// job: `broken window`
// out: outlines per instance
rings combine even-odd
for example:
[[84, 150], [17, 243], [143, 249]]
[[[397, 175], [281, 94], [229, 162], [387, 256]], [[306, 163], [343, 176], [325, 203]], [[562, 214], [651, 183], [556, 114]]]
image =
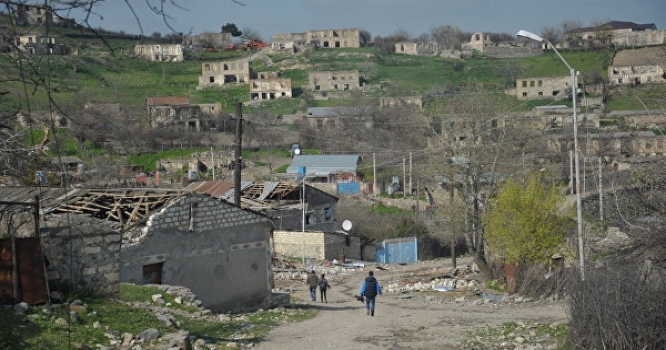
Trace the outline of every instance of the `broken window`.
[[522, 81], [522, 87], [527, 87], [527, 81]]
[[543, 96], [543, 92], [541, 91], [539, 91], [538, 94], [539, 96]]
[[543, 86], [543, 81], [542, 80], [538, 80], [538, 86], [541, 87]]
[[163, 262], [152, 264], [143, 266], [143, 284], [162, 284], [162, 276]]
[[523, 92], [522, 95], [523, 97], [527, 97], [527, 92]]
[[530, 81], [530, 87], [534, 87], [535, 85], [535, 81]]
[[215, 81], [215, 78], [212, 76], [209, 77], [209, 82], [212, 83], [216, 82]]

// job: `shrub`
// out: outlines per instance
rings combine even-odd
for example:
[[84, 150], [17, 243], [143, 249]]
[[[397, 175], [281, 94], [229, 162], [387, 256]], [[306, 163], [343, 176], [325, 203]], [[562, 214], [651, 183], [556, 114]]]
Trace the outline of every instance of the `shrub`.
[[666, 279], [663, 271], [623, 263], [592, 270], [586, 270], [585, 280], [581, 282], [579, 274], [574, 272], [568, 277], [569, 305], [570, 319], [568, 341], [578, 348], [591, 349], [637, 349], [650, 350], [663, 349], [666, 342], [664, 327], [666, 323]]

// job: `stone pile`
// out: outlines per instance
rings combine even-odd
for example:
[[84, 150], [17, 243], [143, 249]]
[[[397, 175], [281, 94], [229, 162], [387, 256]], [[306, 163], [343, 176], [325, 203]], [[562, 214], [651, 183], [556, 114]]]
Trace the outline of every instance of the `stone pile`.
[[413, 292], [418, 292], [436, 290], [444, 291], [456, 289], [457, 290], [463, 289], [470, 290], [474, 290], [478, 288], [480, 284], [477, 280], [460, 278], [435, 278], [429, 281], [418, 281], [414, 282], [406, 281], [393, 281], [389, 283], [386, 289], [386, 292], [394, 294], [398, 293]]

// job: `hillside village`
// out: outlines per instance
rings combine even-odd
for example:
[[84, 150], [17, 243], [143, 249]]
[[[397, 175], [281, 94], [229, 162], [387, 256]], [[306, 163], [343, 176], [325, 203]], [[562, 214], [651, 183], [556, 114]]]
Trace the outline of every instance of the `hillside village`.
[[[238, 45], [230, 33], [203, 33], [175, 38], [140, 38], [125, 55], [155, 65], [179, 65], [201, 53], [233, 53], [234, 58], [200, 60], [195, 92], [216, 96], [215, 102], [197, 103], [188, 95], [147, 95], [139, 107], [119, 101], [79, 101], [84, 108], [69, 115], [65, 110], [20, 110], [0, 124], [4, 129], [37, 135], [25, 156], [7, 156], [8, 170], [3, 170], [0, 191], [0, 247], [10, 253], [1, 259], [12, 271], [0, 279], [0, 302], [26, 301], [31, 304], [45, 303], [69, 289], [90, 291], [96, 295], [118, 297], [121, 283], [181, 285], [193, 290], [206, 308], [218, 313], [238, 313], [281, 305], [289, 297], [275, 291], [275, 264], [287, 256], [311, 270], [322, 263], [353, 261], [407, 263], [420, 260], [417, 253], [394, 258], [389, 253], [393, 244], [419, 251], [417, 239], [381, 240], [365, 231], [363, 224], [352, 227], [341, 204], [345, 199], [399, 207], [429, 222], [463, 249], [471, 253], [479, 237], [455, 232], [472, 232], [497, 179], [528, 171], [547, 172], [553, 181], [564, 184], [570, 201], [581, 194], [581, 183], [575, 183], [573, 153], [580, 142], [583, 208], [587, 217], [603, 217], [602, 174], [620, 188], [630, 188], [626, 174], [645, 172], [645, 181], [662, 167], [666, 148], [666, 109], [610, 110], [606, 100], [612, 90], [666, 84], [666, 31], [652, 24], [612, 21], [593, 27], [581, 27], [566, 33], [557, 45], [517, 37], [493, 42], [490, 33], [472, 33], [460, 47], [444, 47], [435, 41], [396, 41], [390, 54], [462, 62], [481, 57], [488, 60], [528, 59], [561, 52], [593, 51], [613, 47], [611, 61], [594, 81], [576, 80], [576, 87], [561, 63], [562, 76], [512, 76], [512, 88], [502, 88], [502, 98], [536, 106], [527, 110], [492, 110], [492, 103], [479, 111], [438, 112], [435, 100], [456, 95], [453, 91], [421, 93], [405, 90], [389, 93], [392, 82], [372, 80], [369, 71], [330, 64], [329, 69], [301, 59], [307, 53], [324, 51], [332, 57], [374, 57], [371, 51], [352, 51], [372, 47], [361, 29], [345, 28], [278, 34], [269, 42], [251, 39]], [[0, 52], [6, 57], [27, 62], [50, 56], [85, 57], [82, 47], [64, 45], [62, 36], [37, 33], [44, 24], [76, 30], [76, 22], [56, 15], [49, 6], [17, 5], [11, 19], [25, 32], [17, 36], [0, 27]], [[123, 159], [121, 164], [61, 152], [57, 130], [94, 125], [82, 140], [93, 140]], [[609, 213], [601, 226], [616, 236], [589, 237], [588, 255], [600, 256], [625, 243], [629, 229], [620, 213]], [[157, 159], [150, 169], [126, 160], [134, 153], [156, 153], [160, 145], [183, 149], [183, 136], [197, 145], [191, 154]], [[268, 144], [284, 151], [284, 158], [242, 159], [240, 145], [257, 150]], [[263, 105], [298, 100], [296, 112], [245, 114], [243, 110], [259, 111]], [[453, 198], [458, 198], [478, 213], [460, 215], [460, 219], [438, 219], [435, 211], [454, 213]], [[499, 145], [503, 134], [520, 135], [505, 154], [494, 154], [480, 144]], [[347, 149], [316, 153], [318, 138], [345, 141]], [[572, 242], [552, 259], [564, 259], [569, 267], [576, 263], [576, 246]], [[397, 164], [382, 156], [383, 146], [392, 142], [403, 152]], [[218, 97], [243, 85], [241, 102], [228, 105]], [[152, 133], [138, 134], [134, 143], [118, 141], [135, 125]], [[449, 166], [416, 167], [415, 163], [432, 164], [435, 158]], [[239, 141], [248, 129], [258, 134], [253, 140]], [[419, 130], [418, 138], [399, 128], [407, 125]], [[522, 163], [512, 170], [496, 161], [503, 156], [506, 163]], [[393, 167], [380, 175], [374, 171], [377, 164]], [[18, 255], [27, 260], [20, 266], [10, 260]], [[448, 147], [445, 154], [421, 151]], [[24, 165], [32, 156], [39, 155], [39, 163]], [[402, 126], [384, 136], [391, 123]], [[575, 139], [572, 127], [585, 132]], [[411, 137], [395, 142], [400, 133]], [[597, 221], [585, 226], [596, 231]], [[386, 143], [372, 146], [374, 138]], [[15, 90], [0, 88], [3, 95]], [[643, 218], [637, 209], [632, 218]]]

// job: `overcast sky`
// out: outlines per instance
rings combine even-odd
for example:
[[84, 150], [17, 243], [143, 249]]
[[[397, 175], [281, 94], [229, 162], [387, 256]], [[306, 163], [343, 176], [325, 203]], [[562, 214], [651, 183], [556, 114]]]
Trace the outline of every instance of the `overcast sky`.
[[[446, 0], [237, 0], [242, 6], [231, 0], [165, 0], [166, 14], [170, 17], [169, 22], [176, 32], [197, 34], [205, 31], [218, 32], [225, 23], [235, 23], [239, 29], [248, 27], [258, 32], [265, 41], [270, 41], [273, 35], [279, 33], [302, 32], [318, 29], [356, 28], [368, 30], [373, 36], [387, 36], [399, 29], [405, 30], [414, 37], [440, 25], [453, 25], [466, 32], [503, 32], [514, 34], [521, 28], [539, 34], [544, 27], [560, 28], [564, 20], [575, 20], [586, 26], [611, 20], [635, 22], [640, 24], [653, 23], [661, 30], [666, 29], [666, 0]], [[94, 29], [100, 27], [110, 30], [122, 30], [129, 34], [140, 34], [141, 30], [127, 4], [121, 0], [105, 0], [95, 7], [95, 14], [89, 20]], [[171, 32], [160, 16], [150, 11], [146, 2], [159, 5], [161, 0], [129, 1], [140, 18], [143, 34], [149, 35], [157, 31], [164, 35]], [[66, 17], [77, 17], [76, 13], [62, 14]]]

